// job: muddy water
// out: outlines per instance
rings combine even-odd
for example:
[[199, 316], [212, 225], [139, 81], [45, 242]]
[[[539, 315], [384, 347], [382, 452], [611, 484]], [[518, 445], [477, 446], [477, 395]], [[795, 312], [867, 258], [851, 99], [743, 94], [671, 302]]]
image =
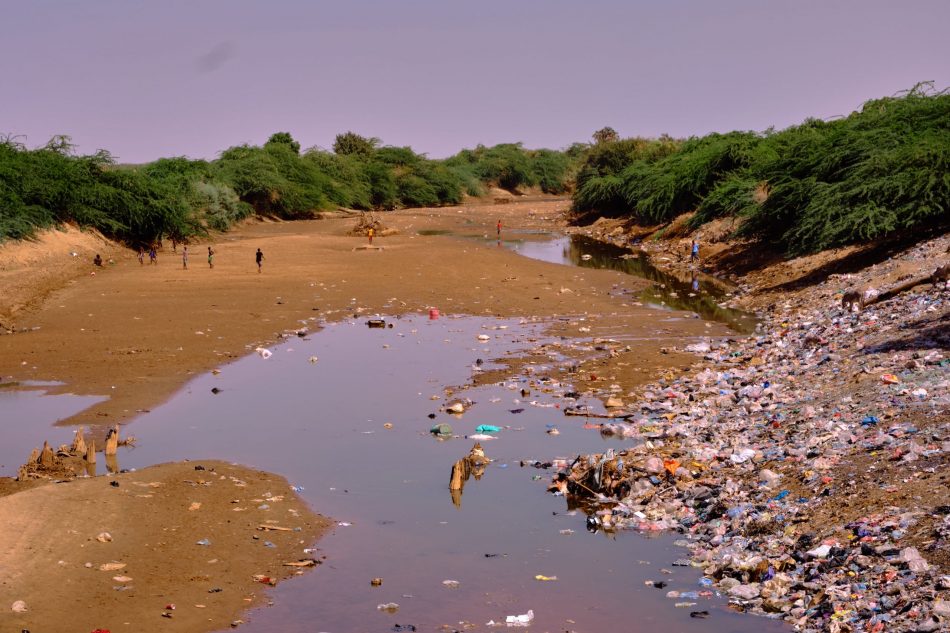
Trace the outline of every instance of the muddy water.
[[[220, 374], [197, 377], [172, 401], [137, 420], [133, 428], [139, 447], [120, 453], [121, 467], [143, 467], [157, 462], [208, 457], [232, 460], [284, 474], [314, 508], [341, 523], [318, 546], [328, 561], [315, 571], [273, 590], [274, 605], [251, 613], [241, 631], [326, 632], [389, 631], [412, 624], [421, 631], [462, 630], [468, 622], [485, 631], [487, 622], [534, 610], [534, 631], [785, 631], [779, 623], [729, 612], [721, 598], [697, 598], [693, 607], [677, 608], [666, 590], [698, 591], [699, 571], [670, 565], [684, 554], [668, 536], [649, 539], [633, 534], [587, 533], [584, 513], [569, 511], [563, 498], [545, 493], [549, 472], [519, 465], [520, 461], [624, 447], [621, 440], [605, 440], [595, 431], [583, 428], [584, 419], [564, 417], [557, 406], [561, 401], [521, 378], [456, 394], [476, 402], [461, 418], [439, 412], [443, 385], [462, 384], [470, 377], [477, 359], [503, 358], [544, 340], [541, 325], [467, 317], [432, 320], [414, 317], [394, 320], [394, 328], [368, 329], [362, 321], [330, 325], [307, 340], [294, 339], [274, 348], [269, 360], [253, 355], [225, 367]], [[427, 432], [437, 422], [448, 422], [459, 435], [472, 434], [479, 423], [506, 427], [481, 445], [494, 461], [479, 480], [469, 480], [459, 501], [448, 490], [451, 463], [468, 453], [474, 441], [458, 437], [440, 441]], [[563, 374], [553, 365], [536, 367], [534, 375], [562, 380]], [[377, 611], [379, 603], [398, 603], [395, 614]], [[669, 582], [663, 591], [644, 585], [650, 579]], [[689, 611], [709, 610], [709, 619], [690, 619]], [[384, 579], [380, 588], [369, 585], [374, 576]], [[556, 437], [545, 432], [552, 425], [561, 431]], [[458, 588], [446, 587], [444, 580], [458, 581]], [[259, 541], [248, 541], [247, 548], [262, 546]], [[536, 581], [538, 574], [558, 580]]]
[[580, 235], [564, 236], [541, 234], [541, 239], [517, 239], [503, 241], [503, 245], [525, 256], [549, 262], [591, 268], [604, 268], [614, 270], [652, 281], [651, 287], [637, 294], [636, 298], [649, 305], [664, 309], [693, 311], [705, 319], [724, 323], [737, 332], [748, 333], [754, 330], [756, 323], [754, 315], [737, 310], [724, 308], [719, 305], [725, 294], [723, 282], [701, 273], [695, 273], [687, 281], [663, 272], [650, 263], [648, 254], [642, 251], [632, 253], [627, 249]]

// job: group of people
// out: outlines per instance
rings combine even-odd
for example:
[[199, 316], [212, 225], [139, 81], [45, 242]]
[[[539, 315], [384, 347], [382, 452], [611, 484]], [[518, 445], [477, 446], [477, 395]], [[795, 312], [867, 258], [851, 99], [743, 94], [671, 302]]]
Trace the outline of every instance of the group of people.
[[[189, 255], [188, 246], [184, 245], [181, 253], [182, 263], [182, 269], [188, 270], [188, 265]], [[264, 256], [261, 249], [257, 248], [255, 256], [255, 260], [259, 274], [262, 272], [262, 264], [264, 260]], [[207, 261], [210, 269], [214, 269], [214, 257], [216, 253], [212, 246], [207, 246]], [[150, 265], [157, 265], [157, 253], [156, 248], [154, 245], [149, 248], [148, 255]], [[137, 255], [140, 265], [144, 265], [144, 259], [146, 251], [140, 247]], [[95, 266], [101, 267], [103, 262], [101, 255], [97, 253], [93, 261]], [[173, 250], [177, 252], [177, 244], [173, 240]]]
[[[210, 269], [214, 269], [214, 258], [215, 252], [211, 246], [206, 247], [208, 251], [207, 258], [208, 264]], [[182, 252], [182, 263], [183, 269], [187, 270], [188, 266], [188, 260], [189, 254], [187, 245], [184, 245]]]

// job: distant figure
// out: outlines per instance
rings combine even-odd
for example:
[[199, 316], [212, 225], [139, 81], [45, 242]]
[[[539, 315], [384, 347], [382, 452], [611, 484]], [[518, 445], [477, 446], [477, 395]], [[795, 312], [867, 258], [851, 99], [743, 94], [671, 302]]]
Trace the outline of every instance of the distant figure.
[[697, 240], [693, 240], [691, 246], [690, 262], [699, 262], [699, 243]]
[[375, 232], [373, 227], [370, 227], [367, 232], [368, 238], [368, 243], [371, 245], [373, 241], [374, 233]]
[[502, 223], [501, 219], [498, 219], [496, 227], [496, 229], [497, 236], [500, 240], [500, 236], [502, 227]]
[[183, 248], [182, 257], [182, 261], [183, 269], [187, 271], [188, 259], [188, 248], [186, 244]]
[[140, 262], [140, 265], [144, 265], [144, 249], [140, 247], [138, 251], [137, 257], [139, 262]]
[[154, 245], [150, 247], [149, 253], [150, 265], [154, 265], [157, 264], [157, 253]]
[[255, 255], [256, 263], [258, 268], [258, 272], [261, 273], [262, 271], [262, 262], [264, 257], [260, 248], [258, 248], [256, 252], [256, 257]]
[[94, 258], [93, 262], [95, 266], [100, 267], [102, 266], [103, 261], [100, 254], [97, 253]]
[[177, 252], [177, 241], [175, 237], [171, 238], [171, 239], [173, 250], [173, 252]]
[[208, 260], [209, 268], [213, 269], [214, 267], [213, 259], [215, 253], [211, 246], [208, 246]]

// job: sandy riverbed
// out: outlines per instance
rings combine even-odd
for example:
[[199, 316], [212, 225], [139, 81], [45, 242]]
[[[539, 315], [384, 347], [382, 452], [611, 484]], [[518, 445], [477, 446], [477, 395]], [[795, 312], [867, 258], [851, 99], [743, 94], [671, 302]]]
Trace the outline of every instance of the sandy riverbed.
[[[0, 374], [5, 381], [57, 380], [65, 393], [108, 395], [109, 399], [60, 423], [85, 425], [101, 437], [109, 424], [124, 424], [170, 397], [192, 376], [220, 366], [295, 329], [358, 314], [422, 312], [436, 306], [442, 313], [496, 316], [572, 316], [584, 320], [585, 337], [619, 331], [652, 338], [607, 362], [592, 364], [579, 380], [587, 386], [615, 382], [633, 385], [690, 360], [662, 349], [684, 336], [727, 332], [723, 326], [689, 318], [660, 324], [658, 312], [625, 300], [618, 288], [636, 289], [645, 283], [617, 272], [561, 266], [520, 257], [495, 243], [496, 221], [502, 219], [504, 239], [526, 230], [561, 227], [567, 200], [546, 199], [505, 204], [403, 211], [382, 216], [398, 234], [375, 240], [382, 250], [360, 250], [366, 239], [347, 235], [356, 222], [353, 217], [290, 223], [254, 222], [210, 242], [216, 252], [214, 269], [205, 262], [206, 244], [191, 244], [187, 271], [182, 267], [181, 249], [160, 251], [158, 265], [140, 265], [133, 252], [76, 230], [46, 235], [37, 242], [0, 247], [1, 321], [7, 333], [0, 335]], [[16, 570], [2, 586], [2, 621], [33, 630], [59, 630], [64, 622], [82, 622], [82, 629], [130, 624], [133, 630], [147, 630], [168, 611], [174, 630], [199, 631], [220, 629], [262, 598], [252, 574], [285, 577], [297, 568], [281, 566], [316, 538], [325, 522], [297, 500], [279, 477], [216, 463], [217, 476], [194, 470], [194, 464], [176, 464], [118, 476], [118, 489], [103, 477], [54, 486], [32, 486], [6, 481], [0, 485], [0, 525], [13, 526], [0, 540], [2, 567]], [[245, 547], [264, 517], [250, 517], [264, 493], [286, 494], [280, 524], [301, 527], [301, 533], [275, 533], [289, 541], [275, 550]], [[554, 326], [554, 334], [578, 336], [577, 320]], [[30, 611], [10, 617], [10, 603], [23, 599]], [[216, 553], [194, 544], [205, 537], [227, 553]], [[113, 262], [96, 269], [90, 261], [97, 251]], [[463, 240], [418, 232], [448, 231], [473, 238]], [[257, 247], [266, 255], [260, 274], [253, 259]], [[98, 568], [112, 561], [128, 566], [108, 573]], [[106, 545], [94, 539], [105, 530], [115, 539]], [[248, 514], [232, 515], [236, 507], [247, 508]], [[112, 588], [132, 584], [137, 591]], [[235, 479], [249, 484], [235, 490]], [[33, 447], [23, 446], [24, 459]]]

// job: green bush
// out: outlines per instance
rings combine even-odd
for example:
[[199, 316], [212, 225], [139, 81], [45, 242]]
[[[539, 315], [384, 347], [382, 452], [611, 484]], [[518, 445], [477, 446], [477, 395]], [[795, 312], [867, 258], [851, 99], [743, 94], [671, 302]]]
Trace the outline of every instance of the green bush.
[[713, 134], [679, 143], [667, 139], [653, 143], [637, 139], [603, 141], [587, 149], [577, 177], [574, 204], [575, 210], [623, 216], [647, 223], [667, 221], [681, 212], [697, 211], [689, 224], [694, 228], [716, 217], [735, 216], [740, 220], [738, 233], [771, 242], [791, 253], [802, 253], [885, 237], [896, 232], [928, 226], [947, 226], [950, 213], [950, 93], [936, 91], [928, 84], [921, 84], [901, 95], [869, 101], [857, 113], [830, 121], [810, 120], [778, 132]]

